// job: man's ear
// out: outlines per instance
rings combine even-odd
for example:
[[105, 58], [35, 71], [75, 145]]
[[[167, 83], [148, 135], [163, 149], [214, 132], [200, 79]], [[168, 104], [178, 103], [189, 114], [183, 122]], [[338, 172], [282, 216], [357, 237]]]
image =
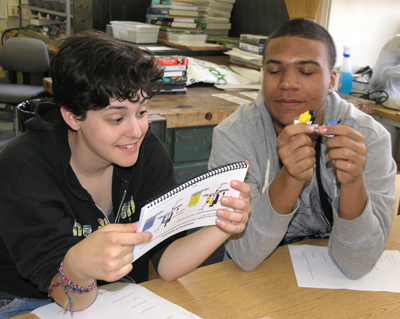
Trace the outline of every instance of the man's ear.
[[76, 115], [69, 111], [64, 107], [61, 107], [60, 109], [62, 117], [68, 126], [75, 131], [78, 131], [80, 128], [81, 121]]
[[330, 86], [328, 86], [332, 89], [335, 89], [335, 86], [336, 78], [338, 75], [336, 70], [332, 70], [331, 72], [330, 79]]

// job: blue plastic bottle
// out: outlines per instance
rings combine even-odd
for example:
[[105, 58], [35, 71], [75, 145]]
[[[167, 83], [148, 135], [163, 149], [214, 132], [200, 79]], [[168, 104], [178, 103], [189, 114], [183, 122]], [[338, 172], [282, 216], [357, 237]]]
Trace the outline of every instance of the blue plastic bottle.
[[352, 87], [353, 78], [351, 70], [350, 51], [350, 47], [346, 46], [344, 46], [343, 59], [342, 64], [339, 70], [340, 76], [341, 76], [341, 80], [339, 86], [339, 92], [345, 94], [350, 94]]

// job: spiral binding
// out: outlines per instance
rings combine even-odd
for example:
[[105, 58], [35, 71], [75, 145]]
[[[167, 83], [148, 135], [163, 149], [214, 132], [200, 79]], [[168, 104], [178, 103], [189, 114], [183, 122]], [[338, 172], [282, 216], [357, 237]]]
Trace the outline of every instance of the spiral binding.
[[245, 168], [249, 165], [244, 161], [239, 161], [241, 162], [232, 163], [220, 166], [207, 171], [203, 173], [197, 175], [189, 179], [174, 187], [170, 188], [156, 196], [149, 199], [145, 205], [148, 208], [152, 207], [156, 205], [174, 195], [195, 184], [206, 179], [224, 172], [238, 169]]

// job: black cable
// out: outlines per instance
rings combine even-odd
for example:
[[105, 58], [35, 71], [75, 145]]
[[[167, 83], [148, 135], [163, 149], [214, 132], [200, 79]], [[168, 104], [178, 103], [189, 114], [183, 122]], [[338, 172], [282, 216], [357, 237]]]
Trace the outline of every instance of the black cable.
[[381, 104], [388, 100], [388, 94], [386, 91], [382, 90], [376, 90], [378, 91], [369, 92], [371, 91], [363, 92], [351, 92], [350, 95], [353, 96], [360, 98], [369, 100], [373, 101], [377, 104]]

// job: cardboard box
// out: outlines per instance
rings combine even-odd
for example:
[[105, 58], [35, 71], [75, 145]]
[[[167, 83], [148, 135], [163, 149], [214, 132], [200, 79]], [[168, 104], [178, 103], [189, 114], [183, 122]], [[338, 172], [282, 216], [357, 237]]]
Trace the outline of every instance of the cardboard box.
[[137, 43], [156, 43], [160, 26], [149, 24], [131, 21], [111, 21], [113, 36], [114, 38], [130, 42]]

